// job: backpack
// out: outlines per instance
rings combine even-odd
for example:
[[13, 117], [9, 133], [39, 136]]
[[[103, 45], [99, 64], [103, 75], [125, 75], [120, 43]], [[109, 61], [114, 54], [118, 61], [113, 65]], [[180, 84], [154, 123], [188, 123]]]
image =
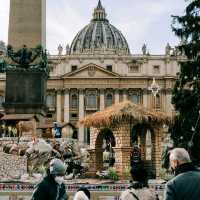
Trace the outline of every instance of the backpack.
[[140, 200], [139, 199], [135, 193], [133, 191], [129, 190], [129, 192], [136, 200]]
[[129, 189], [125, 191], [124, 191], [120, 197], [120, 200], [129, 199], [131, 198], [132, 200], [132, 196], [134, 200], [140, 200], [136, 194], [135, 194], [134, 190]]

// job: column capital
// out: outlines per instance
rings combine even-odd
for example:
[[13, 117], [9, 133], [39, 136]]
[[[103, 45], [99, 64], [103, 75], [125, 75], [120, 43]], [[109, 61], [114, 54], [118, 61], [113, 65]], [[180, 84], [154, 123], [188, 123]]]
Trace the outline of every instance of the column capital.
[[56, 89], [56, 93], [59, 95], [61, 95], [62, 91], [61, 89]]
[[101, 95], [102, 94], [106, 91], [105, 90], [104, 88], [100, 88], [99, 90]]
[[119, 90], [124, 91], [128, 91], [128, 88], [119, 88]]
[[152, 93], [152, 92], [147, 89], [149, 88], [143, 88], [142, 90], [143, 94], [144, 94], [148, 95]]
[[113, 89], [115, 93], [120, 92], [121, 89], [119, 88], [115, 88]]
[[86, 89], [79, 88], [78, 90], [80, 94], [83, 94], [85, 90]]
[[112, 88], [107, 88], [104, 90], [108, 93], [109, 92], [114, 92], [114, 89]]
[[69, 94], [70, 90], [69, 88], [65, 88], [64, 90], [64, 94]]

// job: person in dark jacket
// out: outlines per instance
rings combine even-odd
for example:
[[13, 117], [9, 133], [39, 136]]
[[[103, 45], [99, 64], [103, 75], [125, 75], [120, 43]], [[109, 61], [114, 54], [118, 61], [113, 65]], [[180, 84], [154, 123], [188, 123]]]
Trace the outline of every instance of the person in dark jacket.
[[61, 160], [57, 159], [53, 159], [50, 163], [50, 168], [47, 173], [47, 176], [37, 185], [35, 190], [32, 196], [31, 200], [55, 200], [68, 200], [68, 197], [66, 193], [65, 186], [63, 182], [66, 169], [65, 165], [64, 164]]
[[192, 165], [189, 154], [185, 149], [181, 148], [174, 148], [170, 153], [170, 165], [173, 170], [174, 170], [175, 176], [175, 177], [166, 184], [165, 192], [164, 196], [164, 200], [195, 200], [200, 199], [200, 171]]

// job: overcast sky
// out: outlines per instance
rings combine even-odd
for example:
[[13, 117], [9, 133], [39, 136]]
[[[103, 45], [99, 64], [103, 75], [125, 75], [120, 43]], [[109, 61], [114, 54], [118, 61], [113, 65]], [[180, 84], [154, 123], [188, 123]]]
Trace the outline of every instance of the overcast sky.
[[[171, 15], [178, 15], [183, 14], [185, 6], [185, 0], [102, 0], [102, 4], [106, 9], [109, 21], [117, 28], [122, 31], [128, 42], [132, 53], [141, 53], [142, 44], [146, 42], [150, 53], [155, 54], [163, 54], [167, 41], [173, 46], [178, 43], [178, 39], [171, 30]], [[53, 54], [57, 53], [57, 46], [61, 43], [64, 47], [68, 42], [70, 45], [77, 32], [81, 29], [91, 20], [94, 7], [96, 7], [98, 0], [47, 0], [47, 49]], [[7, 42], [9, 8], [9, 0], [0, 0], [0, 40]]]

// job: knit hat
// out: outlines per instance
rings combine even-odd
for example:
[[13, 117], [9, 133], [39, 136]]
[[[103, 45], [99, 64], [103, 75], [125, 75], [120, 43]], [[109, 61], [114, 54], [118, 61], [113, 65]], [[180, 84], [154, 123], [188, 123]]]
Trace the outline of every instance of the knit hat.
[[53, 159], [52, 161], [51, 159], [50, 166], [50, 174], [57, 175], [65, 175], [66, 169], [66, 167], [63, 162], [59, 159]]

